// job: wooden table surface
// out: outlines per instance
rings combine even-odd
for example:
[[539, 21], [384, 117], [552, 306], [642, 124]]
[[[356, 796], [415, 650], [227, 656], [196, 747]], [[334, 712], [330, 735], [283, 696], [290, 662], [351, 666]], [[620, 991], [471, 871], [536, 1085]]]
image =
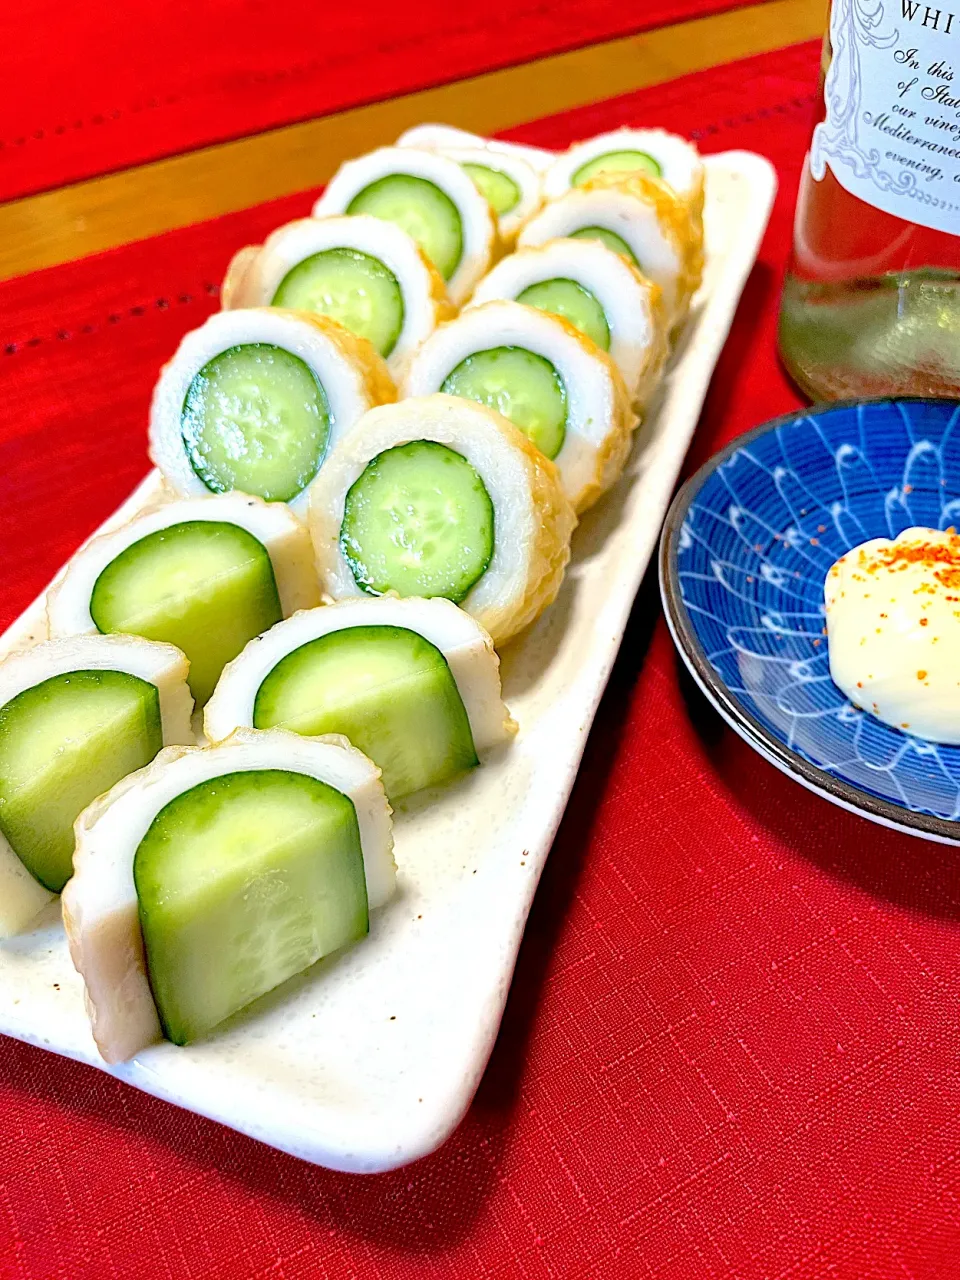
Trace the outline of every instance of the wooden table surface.
[[689, 73], [819, 36], [826, 25], [824, 0], [773, 0], [603, 43], [198, 150], [0, 205], [0, 280], [55, 265], [300, 190], [327, 180], [343, 160], [392, 141], [404, 129], [426, 120], [441, 121], [484, 134], [505, 130], [536, 118], [667, 81]]

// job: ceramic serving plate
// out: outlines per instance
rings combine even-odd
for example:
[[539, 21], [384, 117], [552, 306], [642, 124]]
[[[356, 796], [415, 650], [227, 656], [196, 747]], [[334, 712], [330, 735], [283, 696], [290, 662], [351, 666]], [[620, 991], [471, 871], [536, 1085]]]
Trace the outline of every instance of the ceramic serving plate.
[[868, 538], [892, 538], [911, 525], [938, 528], [960, 525], [960, 404], [948, 401], [886, 400], [816, 408], [777, 419], [742, 437], [715, 456], [679, 493], [667, 518], [661, 549], [661, 588], [672, 634], [695, 679], [729, 724], [764, 757], [794, 779], [833, 802], [884, 825], [943, 842], [960, 844], [960, 749], [922, 741], [853, 707], [830, 679], [824, 623], [823, 586], [827, 571], [838, 557]]
[[[265, 997], [208, 1039], [184, 1049], [164, 1043], [109, 1071], [131, 1084], [307, 1160], [341, 1170], [371, 1172], [391, 1169], [429, 1153], [453, 1131], [471, 1100], [494, 1043], [531, 899], [572, 786], [586, 740], [716, 363], [766, 225], [775, 188], [775, 173], [766, 161], [747, 152], [730, 152], [707, 159], [705, 278], [666, 380], [622, 482], [588, 515], [576, 534], [571, 568], [555, 606], [503, 654], [504, 696], [521, 727], [518, 738], [458, 784], [402, 805], [396, 816], [397, 898], [372, 917], [370, 938]], [[0, 1031], [102, 1068], [86, 1021], [81, 981], [72, 968], [56, 911], [52, 908], [44, 927], [0, 945]], [[7, 646], [43, 633], [42, 602], [36, 602], [0, 642]], [[127, 520], [158, 494], [160, 484], [153, 474], [107, 524]]]

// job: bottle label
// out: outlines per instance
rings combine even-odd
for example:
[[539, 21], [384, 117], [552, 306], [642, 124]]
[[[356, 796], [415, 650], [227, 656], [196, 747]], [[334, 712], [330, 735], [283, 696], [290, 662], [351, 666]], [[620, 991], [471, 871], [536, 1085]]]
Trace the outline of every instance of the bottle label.
[[960, 234], [960, 0], [955, 0], [956, 11], [917, 0], [834, 0], [830, 23], [832, 59], [825, 83], [826, 119], [815, 128], [810, 157], [812, 177], [822, 181], [827, 164], [843, 189], [862, 201], [909, 222], [952, 234]]

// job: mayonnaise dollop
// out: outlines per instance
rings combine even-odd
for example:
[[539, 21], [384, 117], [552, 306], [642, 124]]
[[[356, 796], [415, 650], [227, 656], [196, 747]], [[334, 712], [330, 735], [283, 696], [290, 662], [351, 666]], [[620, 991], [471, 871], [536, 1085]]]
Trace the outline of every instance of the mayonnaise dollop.
[[825, 579], [825, 596], [830, 672], [835, 683], [854, 705], [873, 714], [880, 720], [922, 738], [946, 744], [960, 744], [960, 538], [953, 529], [945, 531], [916, 527], [903, 530], [895, 540], [876, 538], [851, 549], [832, 566]]

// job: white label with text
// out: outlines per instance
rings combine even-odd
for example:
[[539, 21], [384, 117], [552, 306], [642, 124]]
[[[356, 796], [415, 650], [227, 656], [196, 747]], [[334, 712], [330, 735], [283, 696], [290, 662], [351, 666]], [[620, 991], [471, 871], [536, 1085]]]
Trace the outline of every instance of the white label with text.
[[822, 180], [827, 164], [844, 190], [867, 203], [910, 222], [953, 234], [960, 234], [960, 3], [956, 12], [915, 0], [834, 0], [830, 24], [832, 58], [825, 84], [826, 118], [815, 129], [810, 159], [813, 178]]

